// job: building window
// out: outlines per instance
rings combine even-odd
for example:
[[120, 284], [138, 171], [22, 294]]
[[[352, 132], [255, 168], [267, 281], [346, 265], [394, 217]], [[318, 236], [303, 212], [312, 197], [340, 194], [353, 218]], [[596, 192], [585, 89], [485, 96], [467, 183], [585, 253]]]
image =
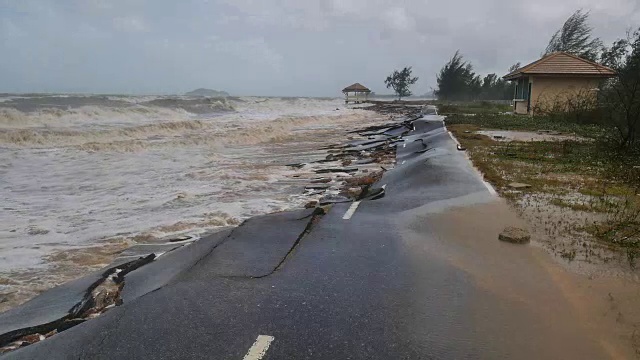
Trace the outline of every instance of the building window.
[[518, 79], [518, 81], [516, 85], [516, 99], [521, 99], [528, 100], [529, 98], [529, 79], [527, 76], [526, 78], [522, 78]]

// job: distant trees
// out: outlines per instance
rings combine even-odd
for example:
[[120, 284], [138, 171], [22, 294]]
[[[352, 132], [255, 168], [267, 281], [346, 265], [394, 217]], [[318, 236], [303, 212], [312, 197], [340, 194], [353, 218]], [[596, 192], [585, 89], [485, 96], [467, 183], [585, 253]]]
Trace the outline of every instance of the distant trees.
[[396, 70], [390, 75], [384, 81], [387, 88], [393, 88], [393, 89], [399, 100], [403, 97], [411, 96], [410, 86], [416, 83], [419, 77], [412, 77], [412, 67], [406, 67], [400, 71]]
[[592, 37], [592, 28], [588, 23], [589, 12], [585, 12], [578, 10], [568, 18], [560, 29], [553, 35], [548, 44], [545, 51], [545, 55], [554, 52], [562, 51], [593, 61], [597, 60], [599, 54], [603, 47], [602, 41], [596, 37]]
[[505, 80], [493, 73], [484, 76], [483, 82], [481, 91], [479, 95], [479, 99], [484, 100], [509, 100], [513, 98], [514, 92], [514, 86]]
[[454, 55], [443, 67], [437, 75], [437, 88], [434, 93], [439, 99], [446, 100], [492, 100], [511, 99], [513, 95], [513, 88], [511, 84], [499, 77], [494, 73], [486, 75], [484, 78], [474, 73], [472, 64], [464, 60], [458, 50]]
[[[592, 36], [592, 28], [588, 22], [589, 13], [578, 9], [552, 37], [544, 53], [563, 51], [593, 61], [599, 60], [602, 64], [611, 68], [617, 72], [616, 77], [603, 83], [598, 92], [597, 100], [590, 96], [583, 96], [584, 99], [594, 99], [589, 103], [584, 102], [593, 114], [593, 121], [599, 122], [603, 125], [612, 127], [616, 130], [614, 139], [622, 149], [634, 148], [640, 150], [640, 28], [634, 31], [628, 31], [626, 37], [616, 41], [609, 47], [605, 47], [600, 39]], [[563, 105], [565, 112], [575, 112], [575, 107]], [[574, 103], [579, 103], [580, 97], [576, 96], [570, 100]]]
[[440, 99], [447, 100], [452, 100], [455, 98], [461, 98], [470, 93], [470, 86], [475, 76], [472, 65], [464, 61], [458, 50], [454, 55], [443, 67], [437, 76], [437, 85], [438, 87], [435, 92], [436, 96]]
[[519, 62], [517, 62], [508, 69], [508, 72], [511, 73], [521, 68], [521, 63]]
[[624, 148], [635, 147], [640, 147], [640, 27], [633, 32], [629, 31], [626, 37], [615, 41], [610, 48], [605, 48], [602, 53], [601, 58], [604, 65], [616, 70], [617, 76], [602, 87], [599, 98], [603, 110], [605, 121], [613, 125], [618, 132], [620, 145]]

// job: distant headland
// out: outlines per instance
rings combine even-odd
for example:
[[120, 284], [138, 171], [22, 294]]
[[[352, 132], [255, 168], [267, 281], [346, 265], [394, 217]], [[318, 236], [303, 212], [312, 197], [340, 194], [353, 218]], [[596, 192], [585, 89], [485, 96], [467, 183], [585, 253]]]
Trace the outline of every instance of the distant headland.
[[219, 91], [205, 88], [201, 88], [185, 93], [185, 96], [204, 97], [226, 97], [230, 96], [227, 92], [223, 91]]

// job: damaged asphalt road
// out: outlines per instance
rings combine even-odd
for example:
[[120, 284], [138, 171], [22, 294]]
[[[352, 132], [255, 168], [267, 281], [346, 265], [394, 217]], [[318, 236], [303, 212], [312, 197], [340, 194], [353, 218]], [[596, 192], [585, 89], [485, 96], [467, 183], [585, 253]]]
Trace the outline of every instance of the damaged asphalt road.
[[[432, 114], [412, 123], [413, 129], [396, 144], [396, 168], [385, 173], [373, 187], [384, 190], [383, 197], [375, 196], [352, 203], [335, 203], [327, 207], [272, 214], [250, 219], [237, 228], [215, 234], [175, 250], [127, 274], [121, 296], [123, 303], [99, 317], [82, 323], [52, 337], [1, 356], [5, 359], [344, 359], [564, 358], [565, 353], [598, 359], [600, 349], [590, 346], [581, 330], [559, 327], [537, 319], [535, 307], [503, 298], [490, 292], [459, 264], [444, 257], [438, 247], [445, 235], [432, 230], [432, 216], [454, 206], [471, 206], [496, 200], [447, 132], [441, 117]], [[99, 274], [52, 290], [24, 306], [0, 315], [0, 333], [25, 321], [32, 325], [56, 320], [58, 315], [71, 308], [98, 278]], [[522, 248], [499, 247], [515, 259], [525, 258]], [[554, 298], [554, 306], [564, 312], [565, 300]], [[546, 346], [555, 338], [562, 340], [565, 347]], [[495, 317], [484, 316], [493, 308], [500, 310]], [[408, 233], [408, 223], [422, 224]], [[461, 246], [458, 239], [450, 239], [452, 247]], [[532, 338], [530, 328], [540, 336]], [[518, 316], [503, 316], [510, 311]], [[575, 339], [580, 346], [572, 346]]]

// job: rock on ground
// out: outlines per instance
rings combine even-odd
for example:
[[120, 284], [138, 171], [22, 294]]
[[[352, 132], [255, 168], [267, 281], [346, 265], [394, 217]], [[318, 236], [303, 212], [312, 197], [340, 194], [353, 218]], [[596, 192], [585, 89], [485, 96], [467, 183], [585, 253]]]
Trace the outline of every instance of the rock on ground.
[[530, 234], [525, 230], [520, 228], [512, 227], [507, 227], [499, 236], [499, 240], [512, 243], [521, 244], [528, 243], [530, 240]]

